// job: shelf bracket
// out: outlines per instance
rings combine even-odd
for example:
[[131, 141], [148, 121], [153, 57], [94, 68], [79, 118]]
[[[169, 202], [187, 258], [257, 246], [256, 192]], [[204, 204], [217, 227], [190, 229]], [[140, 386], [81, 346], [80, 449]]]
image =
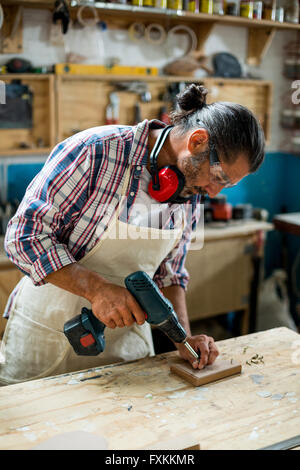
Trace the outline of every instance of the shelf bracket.
[[209, 36], [210, 35], [215, 23], [214, 22], [210, 22], [204, 23], [206, 22], [201, 22], [197, 27], [195, 33], [196, 31], [197, 38], [198, 40], [197, 51], [202, 52], [203, 52], [204, 47], [205, 43]]
[[4, 20], [3, 27], [0, 33], [0, 53], [4, 54], [15, 53], [23, 53], [23, 21], [22, 17], [23, 7], [21, 6], [3, 6]]
[[247, 63], [250, 65], [259, 66], [261, 63], [266, 53], [270, 46], [272, 41], [275, 34], [276, 29], [271, 27], [269, 28], [249, 28], [248, 35], [248, 44]]

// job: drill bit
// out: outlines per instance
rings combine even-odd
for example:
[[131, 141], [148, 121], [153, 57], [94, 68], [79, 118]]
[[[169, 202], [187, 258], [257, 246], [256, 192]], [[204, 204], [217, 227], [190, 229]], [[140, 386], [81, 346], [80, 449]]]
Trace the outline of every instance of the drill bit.
[[194, 357], [198, 360], [200, 359], [200, 357], [196, 352], [190, 345], [187, 341], [188, 340], [184, 340], [183, 343], [185, 346]]

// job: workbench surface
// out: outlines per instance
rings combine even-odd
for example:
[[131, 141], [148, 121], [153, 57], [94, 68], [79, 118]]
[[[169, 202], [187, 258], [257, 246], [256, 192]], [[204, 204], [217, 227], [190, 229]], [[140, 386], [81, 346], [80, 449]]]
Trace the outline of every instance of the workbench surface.
[[[199, 441], [201, 449], [258, 449], [295, 436], [300, 432], [300, 335], [286, 328], [278, 328], [267, 331], [218, 342], [221, 358], [241, 361], [243, 369], [241, 375], [196, 388], [169, 372], [168, 360], [178, 354], [174, 352], [129, 363], [110, 366], [0, 388], [0, 449], [30, 449], [54, 436], [72, 431], [85, 431], [105, 438], [109, 449], [142, 449], [177, 436], [192, 434]], [[250, 361], [256, 354], [261, 360], [256, 364]]]

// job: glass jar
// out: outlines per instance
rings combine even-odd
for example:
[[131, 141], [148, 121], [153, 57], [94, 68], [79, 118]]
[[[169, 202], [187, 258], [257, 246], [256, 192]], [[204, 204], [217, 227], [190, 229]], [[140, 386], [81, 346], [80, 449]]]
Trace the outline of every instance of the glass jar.
[[187, 11], [195, 13], [199, 13], [199, 0], [183, 0], [183, 8], [186, 12]]
[[167, 0], [167, 8], [175, 10], [183, 10], [183, 0]]
[[240, 16], [243, 17], [251, 19], [253, 18], [254, 4], [254, 2], [252, 1], [241, 1], [240, 4]]
[[154, 0], [154, 7], [159, 8], [166, 9], [167, 7], [167, 0]]
[[213, 13], [216, 14], [220, 15], [224, 15], [224, 1], [222, 0], [220, 1], [214, 0], [213, 5]]
[[213, 14], [213, 0], [201, 0], [201, 11], [202, 13]]
[[263, 5], [263, 19], [274, 21], [276, 20], [276, 0], [264, 0]]
[[237, 2], [226, 2], [226, 9], [225, 7], [226, 13], [227, 15], [238, 16], [239, 16], [240, 12], [239, 5]]
[[286, 22], [295, 23], [295, 24], [299, 23], [299, 1], [297, 0], [291, 0], [286, 3], [285, 18], [285, 20]]

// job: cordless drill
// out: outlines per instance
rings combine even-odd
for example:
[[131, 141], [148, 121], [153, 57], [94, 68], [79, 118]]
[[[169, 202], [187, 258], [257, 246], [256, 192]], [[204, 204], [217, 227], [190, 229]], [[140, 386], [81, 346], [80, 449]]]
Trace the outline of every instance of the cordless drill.
[[[125, 278], [125, 286], [137, 301], [145, 313], [146, 321], [162, 330], [170, 339], [177, 343], [183, 343], [185, 346], [196, 359], [200, 359], [198, 355], [187, 341], [187, 335], [184, 329], [179, 322], [176, 314], [171, 303], [162, 294], [152, 279], [144, 271], [138, 271], [131, 274]], [[94, 316], [92, 311], [84, 307], [79, 315], [65, 323], [63, 331], [77, 355], [85, 355], [94, 356], [104, 351], [105, 347], [105, 338], [104, 333], [105, 325]]]

